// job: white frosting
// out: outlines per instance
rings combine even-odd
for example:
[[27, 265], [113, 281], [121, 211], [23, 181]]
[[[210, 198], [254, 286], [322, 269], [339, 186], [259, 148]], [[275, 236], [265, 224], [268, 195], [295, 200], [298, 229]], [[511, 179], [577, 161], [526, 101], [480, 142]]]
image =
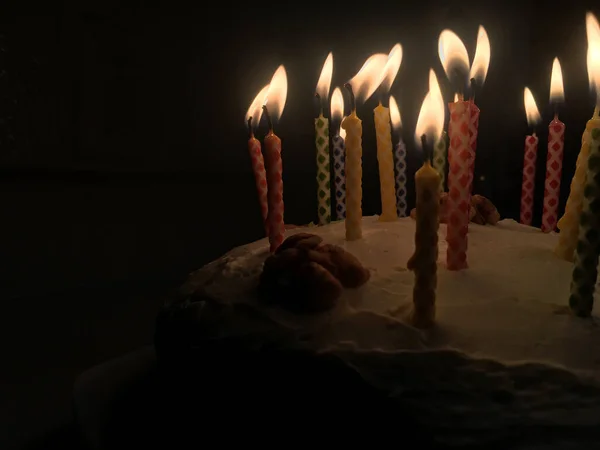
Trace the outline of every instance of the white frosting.
[[[261, 305], [255, 298], [255, 288], [269, 249], [265, 239], [237, 248], [193, 274], [184, 288], [202, 292], [214, 300], [233, 305], [224, 316], [205, 314], [198, 325], [216, 338], [234, 336], [248, 342], [286, 338], [285, 345], [295, 346], [294, 341], [287, 340], [291, 332], [304, 345], [339, 358], [369, 383], [382, 389], [427, 428], [436, 441], [453, 445], [475, 444], [487, 449], [492, 442], [502, 447], [547, 449], [586, 448], [597, 438], [600, 427], [600, 330], [595, 319], [584, 320], [571, 315], [567, 307], [572, 264], [557, 258], [552, 252], [559, 236], [503, 219], [497, 226], [470, 225], [468, 257], [470, 269], [459, 272], [445, 270], [445, 225], [440, 226], [440, 253], [437, 296], [437, 325], [430, 330], [420, 331], [399, 320], [390, 311], [411, 306], [414, 274], [405, 268], [413, 249], [415, 224], [411, 219], [379, 223], [376, 217], [363, 218], [363, 239], [353, 242], [344, 241], [344, 223], [306, 229], [290, 230], [288, 234], [305, 231], [320, 235], [327, 242], [339, 245], [358, 257], [372, 272], [370, 282], [358, 289], [345, 291], [337, 307], [328, 313], [306, 316], [292, 314], [278, 308]], [[520, 439], [535, 446], [517, 446]]]
[[[188, 285], [192, 289], [203, 289], [209, 296], [226, 302], [251, 304], [280, 326], [309, 334], [315, 348], [395, 351], [452, 348], [478, 358], [492, 358], [501, 362], [539, 361], [595, 376], [600, 374], [600, 358], [596, 348], [600, 340], [600, 329], [594, 321], [573, 317], [567, 309], [572, 264], [556, 257], [553, 253], [558, 237], [555, 233], [545, 234], [535, 228], [521, 225], [512, 220], [504, 220], [495, 226], [470, 225], [468, 254], [469, 270], [455, 272], [446, 270], [444, 262], [446, 254], [445, 225], [440, 225], [436, 328], [425, 331], [415, 329], [398, 320], [395, 310], [409, 307], [412, 301], [413, 273], [407, 270], [406, 263], [413, 251], [415, 224], [411, 218], [390, 222], [379, 222], [376, 217], [364, 217], [363, 222], [363, 239], [347, 243], [344, 238], [344, 223], [338, 222], [327, 226], [295, 229], [286, 233], [309, 232], [322, 236], [325, 242], [339, 245], [355, 255], [373, 273], [370, 281], [358, 290], [345, 289], [338, 306], [328, 313], [306, 316], [289, 313], [279, 308], [263, 306], [256, 301], [254, 290], [264, 260], [268, 255], [268, 242], [264, 239], [235, 249], [220, 259], [193, 274]], [[595, 313], [599, 309], [597, 294]], [[237, 329], [228, 332], [237, 333], [244, 331]]]

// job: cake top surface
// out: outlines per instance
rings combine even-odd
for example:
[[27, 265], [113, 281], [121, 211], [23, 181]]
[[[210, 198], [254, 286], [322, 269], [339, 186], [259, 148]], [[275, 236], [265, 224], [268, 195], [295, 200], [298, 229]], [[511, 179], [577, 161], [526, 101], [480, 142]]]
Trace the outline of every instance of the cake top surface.
[[[363, 222], [363, 239], [347, 243], [344, 237], [344, 222], [324, 226], [289, 230], [286, 236], [302, 231], [318, 234], [327, 243], [338, 245], [356, 256], [371, 273], [371, 280], [358, 289], [345, 289], [335, 309], [325, 313], [298, 315], [273, 306], [262, 305], [256, 296], [256, 288], [264, 260], [269, 256], [267, 239], [236, 248], [218, 260], [193, 273], [183, 288], [184, 292], [201, 292], [203, 296], [246, 312], [219, 322], [213, 332], [220, 337], [244, 335], [251, 332], [266, 336], [283, 331], [298, 337], [298, 341], [315, 349], [357, 355], [376, 351], [383, 357], [407, 351], [459, 351], [473, 358], [490, 359], [506, 364], [525, 362], [561, 367], [593, 379], [600, 376], [600, 357], [594, 347], [600, 340], [600, 330], [595, 320], [583, 320], [570, 314], [567, 306], [573, 265], [556, 257], [553, 252], [559, 236], [553, 233], [545, 234], [534, 228], [521, 225], [512, 220], [502, 220], [495, 226], [469, 225], [468, 270], [455, 272], [446, 270], [444, 261], [446, 256], [445, 225], [440, 224], [436, 326], [428, 330], [418, 330], [401, 321], [399, 312], [411, 306], [414, 274], [405, 267], [414, 249], [415, 222], [409, 218], [391, 222], [379, 222], [377, 217], [364, 217]], [[597, 294], [594, 314], [599, 311]]]

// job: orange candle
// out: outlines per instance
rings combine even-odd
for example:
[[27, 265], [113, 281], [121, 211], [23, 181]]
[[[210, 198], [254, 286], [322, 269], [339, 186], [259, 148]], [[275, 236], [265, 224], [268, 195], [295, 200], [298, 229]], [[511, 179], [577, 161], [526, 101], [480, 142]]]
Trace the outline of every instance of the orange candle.
[[264, 140], [264, 147], [265, 163], [268, 191], [268, 215], [267, 219], [269, 234], [270, 251], [274, 253], [284, 240], [285, 227], [284, 222], [283, 179], [281, 148], [281, 139], [274, 133], [272, 119], [280, 117], [284, 109], [287, 92], [287, 77], [283, 64], [276, 71], [270, 84], [265, 104], [263, 109], [268, 121], [269, 131]]
[[261, 106], [265, 101], [269, 85], [266, 85], [255, 98], [248, 110], [246, 117], [249, 132], [248, 149], [257, 190], [263, 224], [267, 237], [268, 235], [268, 223], [267, 219], [268, 213], [267, 186], [266, 175], [261, 145], [260, 141], [254, 137], [254, 130], [260, 122], [262, 114]]

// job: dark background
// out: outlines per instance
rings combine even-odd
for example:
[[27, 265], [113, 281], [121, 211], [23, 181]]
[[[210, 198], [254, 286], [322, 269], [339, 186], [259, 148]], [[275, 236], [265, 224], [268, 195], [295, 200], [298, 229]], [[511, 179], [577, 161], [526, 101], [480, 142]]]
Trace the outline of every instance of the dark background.
[[[316, 219], [313, 93], [326, 53], [334, 53], [334, 88], [353, 76], [371, 53], [388, 52], [397, 41], [404, 47], [403, 64], [391, 90], [400, 104], [409, 152], [409, 199], [413, 203], [412, 175], [421, 161], [411, 142], [417, 115], [427, 88], [428, 68], [434, 67], [448, 100], [453, 96], [437, 56], [437, 40], [442, 28], [450, 28], [462, 38], [473, 58], [478, 24], [484, 25], [491, 41], [492, 57], [487, 79], [476, 99], [481, 111], [474, 192], [491, 197], [503, 216], [518, 219], [524, 135], [528, 132], [523, 104], [523, 87], [530, 86], [542, 113], [534, 225], [540, 224], [548, 124], [553, 113], [548, 103], [552, 59], [558, 55], [563, 68], [566, 102], [559, 116], [566, 126], [561, 212], [564, 207], [585, 123], [593, 113], [593, 98], [589, 91], [586, 66], [585, 12], [592, 9], [593, 2], [553, 3], [525, 1], [506, 6], [481, 2], [369, 2], [362, 4], [328, 2], [221, 4], [182, 6], [175, 2], [120, 2], [108, 0], [87, 2], [7, 2], [0, 9], [0, 294], [4, 311], [0, 315], [0, 337], [10, 370], [2, 372], [9, 399], [0, 419], [5, 424], [9, 443], [21, 442], [69, 421], [68, 395], [75, 375], [90, 365], [152, 340], [152, 321], [162, 293], [181, 282], [187, 273], [235, 246], [262, 237], [262, 228], [247, 150], [244, 114], [254, 96], [282, 63], [288, 73], [288, 99], [276, 132], [282, 139], [287, 223], [304, 224]], [[363, 214], [380, 213], [379, 187], [371, 100], [357, 110], [363, 121]]]

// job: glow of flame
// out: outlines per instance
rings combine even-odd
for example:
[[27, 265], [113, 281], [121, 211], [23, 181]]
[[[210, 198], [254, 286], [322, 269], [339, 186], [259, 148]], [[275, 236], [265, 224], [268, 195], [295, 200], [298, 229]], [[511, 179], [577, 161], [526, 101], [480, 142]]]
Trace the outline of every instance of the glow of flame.
[[329, 94], [331, 84], [333, 69], [333, 56], [330, 51], [324, 63], [317, 85], [316, 92], [324, 102], [328, 102], [327, 101]]
[[550, 94], [550, 102], [562, 102], [564, 99], [564, 92], [562, 72], [560, 64], [558, 58], [555, 58], [553, 62], [552, 69], [551, 79]]
[[528, 125], [531, 127], [535, 126], [541, 119], [541, 117], [531, 90], [525, 86], [524, 93], [524, 102], [526, 113]]
[[455, 93], [454, 96], [454, 103], [455, 103], [459, 101], [459, 98], [458, 93]]
[[469, 60], [468, 53], [464, 44], [458, 36], [453, 32], [447, 29], [441, 32], [438, 42], [438, 54], [446, 75], [450, 78], [455, 67], [461, 74], [465, 74], [469, 73]]
[[426, 96], [421, 107], [416, 126], [416, 140], [419, 146], [421, 144], [420, 137], [425, 134], [428, 141], [432, 144], [438, 140], [443, 130], [444, 118], [445, 111], [443, 99], [439, 90], [439, 86], [435, 77], [430, 82], [434, 80], [434, 89], [429, 91]]
[[389, 99], [389, 104], [390, 114], [392, 126], [394, 130], [398, 130], [401, 128], [402, 124], [399, 108], [395, 99], [392, 95]]
[[341, 121], [344, 111], [344, 101], [342, 93], [339, 87], [336, 87], [333, 92], [331, 99], [331, 103], [330, 107], [331, 111], [331, 116], [334, 121]]
[[[442, 94], [441, 91], [437, 78], [433, 69], [430, 69], [429, 76], [429, 92], [431, 92], [433, 96], [438, 96], [442, 98]], [[442, 103], [443, 103], [443, 99], [442, 99]]]
[[595, 89], [598, 104], [600, 104], [600, 26], [595, 16], [589, 12], [586, 16], [586, 28], [588, 45], [587, 56], [587, 65], [590, 87]]
[[340, 127], [339, 134], [340, 137], [345, 140], [346, 136], [346, 130]]
[[383, 71], [388, 59], [388, 55], [380, 53], [369, 56], [359, 71], [349, 82], [352, 87], [356, 102], [364, 102], [377, 90], [383, 79]]
[[471, 68], [469, 77], [474, 78], [480, 86], [484, 83], [489, 66], [491, 55], [491, 50], [489, 38], [486, 31], [483, 26], [480, 25], [478, 31], [476, 50]]
[[270, 84], [268, 90], [264, 103], [268, 108], [269, 114], [272, 120], [275, 121], [281, 117], [285, 105], [287, 94], [287, 77], [285, 69], [283, 65], [280, 65], [274, 74]]
[[254, 130], [258, 126], [263, 112], [262, 107], [266, 100], [269, 85], [265, 85], [261, 90], [256, 96], [249, 108], [247, 112], [245, 118], [246, 123], [251, 116], [252, 118], [251, 126]]
[[402, 46], [398, 42], [391, 50], [388, 56], [386, 64], [383, 70], [383, 79], [381, 83], [381, 90], [386, 93], [388, 93], [396, 77], [402, 62], [403, 52]]

